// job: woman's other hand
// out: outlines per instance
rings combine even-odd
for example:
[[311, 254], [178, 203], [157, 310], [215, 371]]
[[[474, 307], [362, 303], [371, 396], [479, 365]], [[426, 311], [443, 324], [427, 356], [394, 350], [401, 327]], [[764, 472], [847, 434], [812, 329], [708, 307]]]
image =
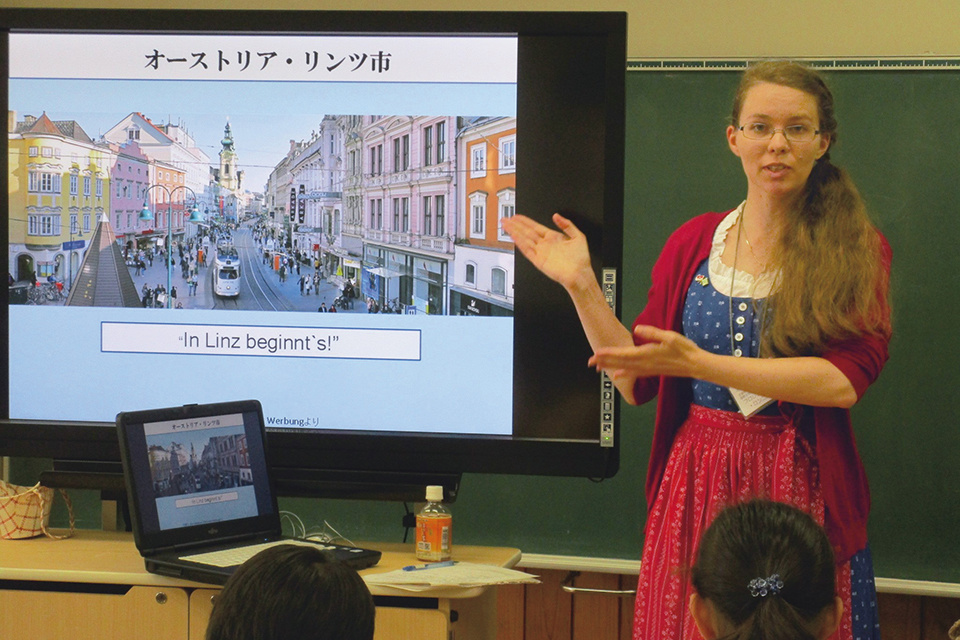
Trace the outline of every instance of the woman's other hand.
[[688, 377], [694, 374], [698, 356], [704, 352], [691, 341], [679, 333], [650, 326], [638, 325], [633, 333], [640, 341], [639, 346], [598, 348], [587, 364], [599, 370], [607, 371], [609, 375], [619, 377], [626, 375], [639, 378], [662, 375], [680, 377]]

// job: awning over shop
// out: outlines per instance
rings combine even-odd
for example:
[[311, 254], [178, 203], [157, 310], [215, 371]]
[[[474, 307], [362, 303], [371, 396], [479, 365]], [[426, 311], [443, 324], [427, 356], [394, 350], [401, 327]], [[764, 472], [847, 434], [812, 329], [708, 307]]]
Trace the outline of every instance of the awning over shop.
[[474, 298], [488, 304], [507, 309], [513, 310], [513, 304], [501, 298], [497, 298], [475, 289], [453, 285], [450, 290], [457, 293], [466, 298]]
[[363, 270], [367, 273], [379, 276], [386, 278], [395, 277], [399, 277], [405, 274], [401, 272], [395, 271], [388, 269], [384, 267], [375, 267], [373, 268], [366, 268]]

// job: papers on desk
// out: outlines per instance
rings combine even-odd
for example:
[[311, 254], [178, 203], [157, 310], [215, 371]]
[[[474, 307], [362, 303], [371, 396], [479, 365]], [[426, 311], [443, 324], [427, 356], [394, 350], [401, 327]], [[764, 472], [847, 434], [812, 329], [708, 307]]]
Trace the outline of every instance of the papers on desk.
[[540, 583], [536, 576], [523, 572], [491, 565], [465, 562], [458, 562], [452, 566], [447, 566], [414, 571], [397, 570], [389, 572], [363, 576], [365, 581], [370, 586], [390, 587], [410, 591], [423, 591], [439, 587], [478, 587], [492, 585], [509, 584]]

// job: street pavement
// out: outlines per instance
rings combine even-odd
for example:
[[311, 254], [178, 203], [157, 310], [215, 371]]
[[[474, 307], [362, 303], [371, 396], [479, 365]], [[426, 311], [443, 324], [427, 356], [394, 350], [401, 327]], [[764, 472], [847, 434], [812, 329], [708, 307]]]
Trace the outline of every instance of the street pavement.
[[[296, 268], [281, 283], [278, 273], [260, 259], [244, 262], [248, 266], [241, 277], [250, 278], [253, 274], [247, 272], [251, 269], [257, 269], [264, 277], [265, 286], [280, 295], [287, 310], [293, 311], [316, 312], [322, 303], [329, 307], [339, 294], [338, 286], [325, 279], [321, 280], [318, 288], [311, 291], [310, 295], [301, 294]], [[175, 263], [172, 270], [171, 285], [176, 288], [177, 298], [172, 302], [175, 308], [178, 302], [185, 309], [239, 309], [250, 308], [245, 302], [245, 291], [249, 292], [249, 288], [241, 285], [241, 294], [235, 299], [221, 298], [213, 293], [213, 259], [208, 260], [207, 265], [199, 269], [196, 295], [190, 296], [186, 279], [182, 275], [174, 252]], [[159, 285], [167, 288], [167, 268], [163, 258], [159, 256], [154, 258], [152, 266], [147, 260], [146, 267], [137, 275], [135, 267], [127, 267], [140, 294], [144, 284], [154, 289]], [[366, 306], [358, 299], [353, 299], [353, 309], [337, 309], [337, 312], [366, 313]], [[313, 277], [314, 269], [301, 264], [301, 273]], [[240, 234], [249, 233], [249, 230], [240, 230]]]

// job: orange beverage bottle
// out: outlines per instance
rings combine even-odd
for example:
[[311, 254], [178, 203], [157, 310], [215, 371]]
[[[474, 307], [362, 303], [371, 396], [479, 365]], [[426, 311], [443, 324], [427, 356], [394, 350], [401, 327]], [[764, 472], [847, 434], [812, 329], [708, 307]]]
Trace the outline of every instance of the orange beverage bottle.
[[418, 513], [416, 519], [416, 548], [415, 552], [417, 559], [429, 562], [433, 562], [450, 560], [452, 556], [452, 515], [450, 511], [443, 503], [443, 486], [431, 485], [426, 488], [426, 504]]

